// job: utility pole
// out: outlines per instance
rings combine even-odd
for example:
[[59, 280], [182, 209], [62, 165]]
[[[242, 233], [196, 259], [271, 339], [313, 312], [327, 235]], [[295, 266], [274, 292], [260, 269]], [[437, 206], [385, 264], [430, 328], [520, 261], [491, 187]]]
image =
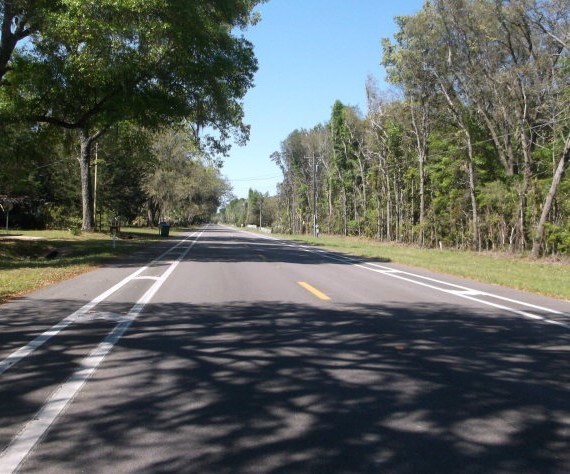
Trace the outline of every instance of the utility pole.
[[95, 147], [94, 180], [93, 205], [93, 216], [95, 225], [95, 229], [97, 229], [97, 191], [98, 157], [98, 145], [99, 144], [95, 143]]
[[317, 225], [317, 201], [316, 178], [316, 170], [317, 170], [315, 153], [314, 152], [312, 156], [313, 166], [313, 236], [318, 238]]

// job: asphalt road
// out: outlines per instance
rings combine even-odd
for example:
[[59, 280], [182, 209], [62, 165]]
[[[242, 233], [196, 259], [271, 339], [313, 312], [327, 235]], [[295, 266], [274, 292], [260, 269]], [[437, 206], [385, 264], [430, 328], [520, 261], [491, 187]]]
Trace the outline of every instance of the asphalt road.
[[0, 307], [0, 472], [47, 473], [107, 472], [262, 473], [558, 473], [570, 473], [570, 303], [384, 262], [359, 260], [262, 236], [211, 225], [181, 238], [172, 238], [125, 261], [42, 290]]

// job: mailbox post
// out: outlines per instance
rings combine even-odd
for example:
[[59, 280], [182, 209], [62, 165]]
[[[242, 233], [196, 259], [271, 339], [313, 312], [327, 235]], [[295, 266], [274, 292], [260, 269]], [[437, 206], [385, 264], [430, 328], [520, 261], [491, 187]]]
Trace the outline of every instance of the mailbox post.
[[2, 210], [6, 215], [6, 233], [8, 233], [9, 229], [9, 214], [10, 212], [13, 208], [13, 203], [11, 202], [5, 202], [4, 205], [0, 204], [0, 207]]

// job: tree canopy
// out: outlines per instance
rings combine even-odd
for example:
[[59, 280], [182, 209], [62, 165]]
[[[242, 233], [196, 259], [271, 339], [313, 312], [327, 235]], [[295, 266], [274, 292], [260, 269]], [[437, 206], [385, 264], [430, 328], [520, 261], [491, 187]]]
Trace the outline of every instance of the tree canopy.
[[[567, 0], [431, 0], [416, 14], [396, 18], [398, 30], [393, 40], [383, 39], [383, 61], [388, 79], [396, 88], [396, 93], [381, 93], [371, 77], [366, 82], [368, 109], [365, 114], [337, 101], [332, 105], [330, 120], [309, 130], [295, 130], [282, 142], [281, 149], [271, 157], [280, 166], [285, 177], [279, 188], [281, 210], [276, 227], [293, 232], [308, 232], [312, 215], [318, 214], [321, 230], [331, 233], [354, 234], [430, 246], [452, 246], [457, 248], [526, 250], [535, 255], [570, 251], [570, 185], [567, 174], [570, 151], [569, 63], [570, 13]], [[311, 203], [311, 193], [317, 196], [316, 204]]]
[[[10, 23], [2, 32], [2, 52], [10, 55], [4, 75], [5, 86], [0, 89], [0, 120], [47, 124], [75, 131], [78, 135], [83, 207], [83, 229], [93, 229], [91, 176], [90, 169], [93, 143], [118, 122], [128, 121], [147, 128], [158, 128], [179, 123], [184, 120], [197, 142], [201, 139], [215, 151], [224, 153], [231, 138], [243, 143], [248, 138], [248, 128], [243, 122], [242, 98], [253, 82], [253, 75], [257, 67], [252, 45], [235, 31], [255, 22], [254, 7], [258, 0], [214, 0], [195, 2], [180, 0], [103, 0], [93, 1], [59, 0], [46, 7], [43, 2], [2, 2], [3, 24]], [[14, 36], [28, 35], [26, 47], [9, 49]], [[214, 133], [209, 137], [202, 137], [205, 129]]]

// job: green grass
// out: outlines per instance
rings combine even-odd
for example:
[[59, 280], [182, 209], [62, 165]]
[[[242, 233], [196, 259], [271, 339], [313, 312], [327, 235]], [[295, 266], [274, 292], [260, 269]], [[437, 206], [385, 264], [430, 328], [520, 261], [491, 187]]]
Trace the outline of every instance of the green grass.
[[[422, 249], [410, 246], [384, 244], [372, 240], [350, 237], [322, 236], [317, 239], [309, 236], [279, 236], [319, 246], [344, 253], [428, 269], [440, 272], [570, 300], [570, 265], [568, 259], [558, 262], [541, 260], [535, 261], [526, 258], [496, 253], [482, 253], [446, 250]], [[127, 254], [149, 243], [160, 240], [157, 229], [138, 229], [123, 229], [114, 249], [110, 235], [101, 233], [86, 233], [76, 236], [67, 231], [32, 231], [12, 232], [22, 236], [43, 238], [43, 240], [8, 240], [0, 231], [0, 302], [55, 282], [75, 276], [113, 259]], [[45, 258], [53, 248], [58, 250], [58, 257], [51, 259]], [[176, 235], [172, 228], [169, 235]]]
[[[74, 236], [68, 231], [13, 231], [8, 235], [0, 232], [0, 303], [30, 291], [80, 274], [111, 260], [127, 254], [147, 244], [160, 240], [157, 229], [135, 229], [123, 228], [116, 241], [114, 249], [111, 235], [103, 233], [83, 233]], [[42, 240], [20, 240], [23, 238], [34, 238]], [[177, 235], [171, 228], [170, 235]]]
[[537, 260], [500, 253], [481, 253], [465, 251], [426, 249], [410, 246], [387, 244], [367, 239], [353, 237], [321, 236], [317, 238], [310, 236], [293, 236], [281, 235], [280, 237], [324, 247], [329, 249], [354, 255], [427, 269], [484, 282], [501, 285], [568, 300], [570, 300], [570, 259], [566, 258], [561, 261]]

